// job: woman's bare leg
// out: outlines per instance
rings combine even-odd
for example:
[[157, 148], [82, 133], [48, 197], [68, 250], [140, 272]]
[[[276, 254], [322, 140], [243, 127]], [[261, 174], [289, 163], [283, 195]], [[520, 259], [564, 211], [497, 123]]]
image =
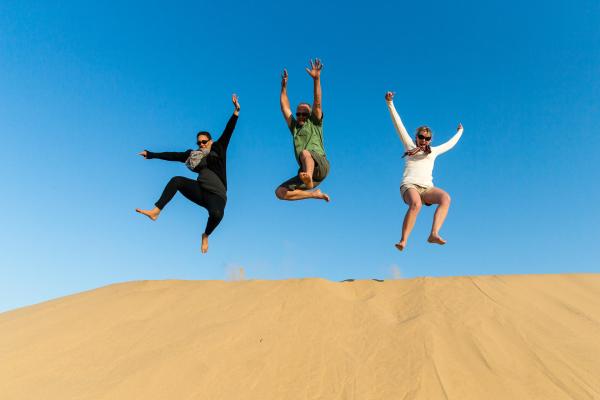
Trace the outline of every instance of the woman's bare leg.
[[402, 251], [406, 247], [406, 243], [409, 236], [413, 228], [416, 221], [417, 216], [421, 208], [422, 204], [420, 196], [416, 189], [410, 188], [405, 191], [403, 198], [404, 202], [408, 205], [408, 209], [405, 216], [403, 223], [402, 232], [402, 236], [399, 242], [395, 245], [398, 250]]
[[428, 239], [428, 242], [442, 245], [447, 242], [439, 235], [439, 232], [447, 215], [451, 200], [450, 196], [444, 190], [437, 188], [433, 188], [423, 193], [423, 201], [430, 204], [439, 204], [434, 214], [431, 233]]

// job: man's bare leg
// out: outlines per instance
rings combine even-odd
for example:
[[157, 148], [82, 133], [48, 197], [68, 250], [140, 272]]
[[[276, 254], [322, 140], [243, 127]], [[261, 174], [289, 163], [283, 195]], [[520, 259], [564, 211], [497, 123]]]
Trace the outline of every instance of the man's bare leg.
[[447, 242], [439, 235], [439, 232], [447, 215], [451, 200], [449, 195], [441, 189], [437, 188], [432, 188], [423, 194], [424, 201], [430, 204], [439, 204], [434, 214], [431, 233], [427, 241], [433, 243], [442, 245]]
[[276, 195], [279, 199], [291, 201], [309, 199], [320, 199], [329, 202], [330, 198], [327, 194], [323, 193], [318, 189], [313, 191], [295, 190], [290, 190], [286, 188], [281, 186], [276, 191]]
[[310, 189], [314, 188], [313, 178], [314, 168], [314, 161], [309, 151], [303, 150], [300, 155], [300, 159], [302, 166], [302, 172], [299, 173], [299, 177], [309, 190]]
[[404, 202], [408, 205], [408, 209], [405, 215], [403, 223], [402, 232], [402, 236], [399, 242], [395, 246], [398, 250], [402, 251], [406, 246], [407, 241], [416, 221], [417, 216], [421, 208], [422, 204], [420, 196], [416, 189], [411, 188], [406, 190], [403, 197]]
[[202, 236], [201, 251], [203, 254], [207, 253], [208, 249], [208, 235], [205, 233], [203, 233]]
[[151, 220], [155, 221], [158, 217], [161, 211], [158, 207], [155, 207], [151, 210], [144, 210], [137, 208], [136, 207], [136, 212], [145, 215], [151, 219]]

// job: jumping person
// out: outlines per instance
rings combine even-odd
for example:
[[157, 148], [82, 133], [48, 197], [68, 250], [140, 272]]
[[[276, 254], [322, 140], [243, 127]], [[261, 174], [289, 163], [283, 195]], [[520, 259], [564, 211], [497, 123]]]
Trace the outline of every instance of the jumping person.
[[436, 157], [453, 148], [460, 138], [463, 132], [463, 125], [459, 123], [456, 134], [447, 142], [439, 146], [431, 147], [432, 133], [430, 127], [422, 126], [417, 129], [414, 143], [403, 124], [393, 104], [394, 93], [386, 92], [385, 99], [398, 135], [406, 150], [402, 157], [406, 157], [403, 178], [400, 188], [401, 195], [404, 201], [409, 207], [404, 219], [401, 240], [395, 245], [401, 252], [405, 247], [409, 236], [414, 226], [417, 216], [423, 203], [428, 206], [434, 204], [438, 205], [434, 215], [432, 227], [428, 242], [442, 245], [447, 242], [438, 234], [446, 217], [451, 202], [450, 195], [441, 189], [434, 187], [432, 175], [434, 164]]
[[329, 196], [318, 189], [311, 191], [323, 181], [329, 172], [329, 163], [326, 157], [323, 142], [323, 116], [321, 100], [321, 91], [320, 76], [323, 65], [317, 58], [314, 62], [310, 59], [310, 68], [305, 69], [313, 79], [314, 87], [314, 95], [312, 109], [308, 103], [300, 103], [296, 110], [296, 118], [293, 117], [287, 93], [287, 85], [288, 75], [285, 69], [282, 74], [280, 100], [281, 110], [287, 125], [292, 134], [296, 160], [299, 165], [298, 174], [284, 182], [277, 188], [275, 193], [278, 199], [286, 200], [321, 199], [329, 202]]
[[170, 161], [184, 162], [189, 169], [199, 174], [196, 180], [178, 176], [171, 179], [166, 186], [161, 196], [152, 210], [146, 210], [136, 209], [137, 212], [145, 215], [155, 221], [167, 203], [173, 198], [177, 191], [181, 192], [187, 199], [207, 209], [209, 216], [205, 230], [202, 236], [201, 252], [205, 254], [208, 250], [208, 238], [223, 218], [227, 199], [226, 158], [228, 145], [237, 122], [240, 107], [237, 96], [233, 93], [232, 98], [234, 111], [219, 139], [213, 142], [211, 134], [206, 131], [200, 131], [197, 135], [198, 150], [188, 150], [184, 152], [171, 152], [155, 153], [145, 150], [138, 154], [147, 159], [155, 158]]

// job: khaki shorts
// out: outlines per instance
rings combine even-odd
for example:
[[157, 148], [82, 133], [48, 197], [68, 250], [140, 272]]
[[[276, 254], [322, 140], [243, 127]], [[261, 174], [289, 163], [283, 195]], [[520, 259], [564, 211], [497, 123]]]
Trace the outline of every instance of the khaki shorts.
[[426, 206], [431, 206], [431, 204], [423, 201], [423, 194], [427, 192], [429, 190], [433, 188], [434, 187], [426, 187], [414, 184], [405, 184], [401, 185], [400, 190], [402, 199], [404, 200], [404, 195], [407, 190], [412, 188], [416, 190], [419, 194], [421, 199]]

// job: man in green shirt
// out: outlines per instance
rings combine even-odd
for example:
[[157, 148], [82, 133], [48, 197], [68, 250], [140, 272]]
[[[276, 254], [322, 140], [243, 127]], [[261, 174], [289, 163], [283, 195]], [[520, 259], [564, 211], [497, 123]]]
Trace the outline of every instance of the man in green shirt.
[[312, 110], [308, 103], [299, 103], [296, 112], [296, 118], [293, 117], [287, 93], [287, 83], [288, 77], [287, 70], [284, 69], [282, 76], [280, 100], [281, 110], [292, 135], [294, 144], [295, 156], [300, 167], [297, 175], [282, 183], [276, 190], [276, 195], [280, 200], [322, 199], [328, 202], [330, 200], [329, 196], [318, 189], [312, 190], [324, 180], [329, 171], [329, 164], [324, 150], [323, 139], [323, 117], [321, 101], [321, 94], [320, 75], [323, 65], [317, 58], [314, 62], [310, 59], [310, 68], [305, 69], [313, 79], [314, 85], [314, 96]]

